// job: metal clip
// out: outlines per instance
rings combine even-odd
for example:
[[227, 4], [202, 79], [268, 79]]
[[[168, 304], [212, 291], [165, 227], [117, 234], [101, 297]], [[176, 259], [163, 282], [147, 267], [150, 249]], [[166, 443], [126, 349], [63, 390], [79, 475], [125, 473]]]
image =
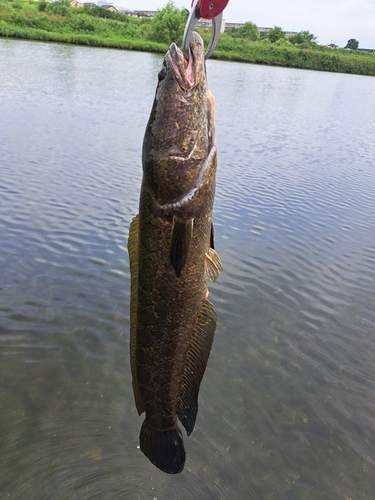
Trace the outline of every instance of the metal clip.
[[[202, 0], [194, 0], [185, 28], [182, 44], [182, 50], [185, 57], [187, 60], [189, 57], [189, 49], [193, 31], [201, 17], [200, 12], [199, 6], [198, 4], [202, 5]], [[223, 14], [221, 11], [217, 16], [212, 18], [212, 35], [207, 49], [204, 54], [205, 60], [209, 58], [212, 54], [217, 44], [220, 34]], [[208, 9], [213, 9], [215, 3], [211, 2], [208, 7]]]

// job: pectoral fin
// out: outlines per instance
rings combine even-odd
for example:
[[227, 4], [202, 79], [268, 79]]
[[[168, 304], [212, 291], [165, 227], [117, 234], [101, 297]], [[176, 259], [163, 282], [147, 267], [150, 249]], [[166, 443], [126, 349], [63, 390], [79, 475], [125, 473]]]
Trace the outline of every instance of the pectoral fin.
[[131, 282], [130, 318], [130, 358], [133, 390], [135, 401], [138, 413], [140, 414], [144, 411], [144, 407], [139, 388], [136, 373], [136, 359], [135, 355], [136, 347], [137, 310], [138, 277], [138, 215], [132, 219], [129, 229], [128, 248], [130, 266]]
[[221, 261], [218, 255], [214, 249], [210, 248], [205, 256], [204, 263], [205, 274], [210, 281], [214, 282], [221, 273], [223, 269], [222, 266]]
[[173, 217], [173, 221], [172, 228], [170, 246], [170, 260], [177, 277], [180, 277], [181, 272], [186, 262], [193, 232], [193, 219], [186, 221], [181, 220], [176, 217]]
[[214, 245], [214, 227], [212, 222], [211, 223], [210, 243], [210, 247], [213, 249], [215, 248]]
[[182, 381], [181, 390], [177, 407], [177, 414], [179, 419], [186, 430], [189, 436], [194, 428], [198, 407], [198, 398], [199, 388], [206, 368], [214, 336], [216, 325], [216, 314], [213, 306], [208, 300], [204, 300], [196, 322], [194, 330], [191, 337]]

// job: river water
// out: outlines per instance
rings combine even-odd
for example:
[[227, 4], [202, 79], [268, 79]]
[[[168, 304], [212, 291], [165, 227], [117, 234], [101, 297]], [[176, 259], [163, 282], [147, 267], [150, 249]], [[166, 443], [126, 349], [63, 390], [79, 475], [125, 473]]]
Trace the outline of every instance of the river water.
[[216, 247], [226, 270], [209, 290], [219, 318], [215, 340], [200, 392], [198, 419], [194, 432], [185, 440], [187, 459], [184, 473], [171, 477], [154, 468], [137, 447], [141, 422], [134, 405], [128, 355], [129, 333], [129, 272], [126, 246], [129, 222], [137, 212], [141, 173], [141, 146], [162, 59], [160, 55], [0, 39], [0, 499], [23, 500], [152, 499], [358, 500], [375, 498], [375, 78], [213, 61], [207, 63], [209, 85], [216, 99], [216, 119], [219, 162], [214, 216]]

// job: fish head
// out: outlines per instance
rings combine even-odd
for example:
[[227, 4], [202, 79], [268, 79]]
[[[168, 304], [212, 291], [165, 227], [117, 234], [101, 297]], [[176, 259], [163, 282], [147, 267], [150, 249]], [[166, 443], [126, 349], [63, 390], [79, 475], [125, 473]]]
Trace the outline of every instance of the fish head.
[[165, 204], [183, 195], [193, 188], [199, 176], [202, 163], [207, 157], [215, 140], [213, 109], [214, 103], [212, 95], [208, 89], [204, 53], [204, 45], [201, 37], [194, 31], [190, 47], [188, 60], [186, 60], [182, 52], [175, 43], [172, 43], [165, 57], [163, 67], [159, 73], [154, 102], [145, 134], [143, 146], [143, 169], [147, 184], [160, 204]]
[[204, 56], [204, 47], [202, 39], [198, 34], [194, 32], [189, 50], [189, 57], [187, 61], [182, 52], [175, 43], [171, 44], [170, 48], [165, 57], [164, 65], [165, 71], [165, 75], [164, 82], [162, 81], [158, 89], [160, 94], [165, 86], [170, 86], [173, 88], [165, 91], [168, 92], [172, 91], [179, 92], [183, 94], [187, 94], [192, 91], [195, 87], [201, 83], [205, 83], [206, 79], [206, 72]]

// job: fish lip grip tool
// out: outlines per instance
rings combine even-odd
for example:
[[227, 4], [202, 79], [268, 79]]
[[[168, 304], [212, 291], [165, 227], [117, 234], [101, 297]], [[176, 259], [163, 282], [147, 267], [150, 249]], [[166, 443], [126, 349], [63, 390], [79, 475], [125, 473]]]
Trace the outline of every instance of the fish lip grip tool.
[[201, 18], [212, 20], [212, 36], [204, 56], [206, 60], [211, 56], [217, 44], [219, 38], [222, 21], [223, 11], [230, 0], [192, 0], [192, 7], [188, 18], [183, 37], [182, 50], [186, 59], [189, 59], [189, 48], [192, 37], [192, 34], [196, 25]]

